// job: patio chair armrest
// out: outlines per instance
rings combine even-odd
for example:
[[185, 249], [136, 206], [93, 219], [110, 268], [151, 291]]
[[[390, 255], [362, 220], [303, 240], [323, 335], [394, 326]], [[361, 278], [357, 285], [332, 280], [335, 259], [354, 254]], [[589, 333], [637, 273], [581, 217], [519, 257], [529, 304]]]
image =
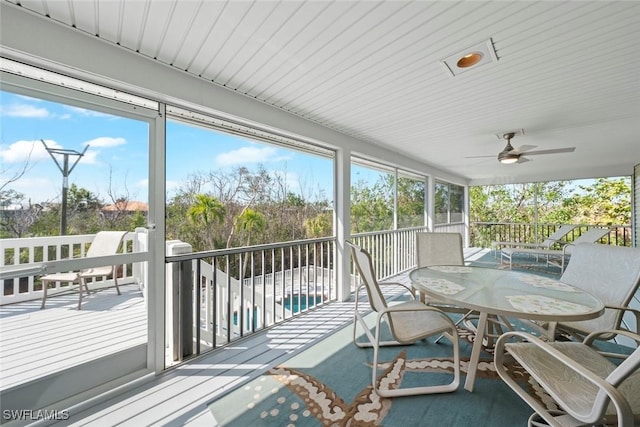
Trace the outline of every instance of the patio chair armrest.
[[378, 283], [381, 288], [383, 287], [392, 286], [398, 286], [402, 287], [406, 289], [415, 297], [415, 290], [414, 288], [398, 282], [380, 282]]
[[429, 306], [423, 303], [420, 305], [408, 306], [388, 305], [384, 310], [380, 311], [380, 316], [381, 318], [384, 314], [396, 312], [402, 312], [423, 311], [432, 311], [436, 312], [441, 313], [446, 316], [441, 310], [435, 307]]
[[617, 335], [621, 335], [636, 341], [640, 345], [640, 334], [632, 331], [619, 329], [612, 329], [606, 330], [596, 331], [592, 332], [585, 337], [582, 343], [591, 347], [593, 343], [600, 335], [608, 335], [612, 334]]
[[[499, 337], [496, 343], [495, 350], [495, 365], [503, 365], [505, 346], [510, 338], [516, 338], [534, 345], [542, 350], [559, 363], [578, 374], [580, 377], [596, 386], [609, 397], [617, 409], [629, 416], [633, 420], [633, 414], [629, 405], [625, 398], [613, 385], [583, 366], [578, 362], [554, 348], [548, 343], [526, 332], [512, 331], [504, 334]], [[551, 396], [557, 400], [562, 401], [561, 396]], [[541, 383], [542, 386], [546, 385]]]
[[618, 310], [618, 311], [629, 312], [635, 316], [636, 324], [636, 333], [640, 333], [640, 310], [627, 306], [623, 306], [605, 305], [605, 309]]

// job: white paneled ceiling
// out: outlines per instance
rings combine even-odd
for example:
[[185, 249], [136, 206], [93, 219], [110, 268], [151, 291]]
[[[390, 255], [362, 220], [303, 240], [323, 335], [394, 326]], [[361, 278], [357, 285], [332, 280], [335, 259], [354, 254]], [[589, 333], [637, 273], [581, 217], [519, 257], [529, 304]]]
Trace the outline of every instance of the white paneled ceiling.
[[[640, 158], [640, 2], [624, 1], [539, 2], [367, 1], [263, 1], [153, 0], [4, 0], [150, 58], [362, 140], [387, 147], [469, 179], [473, 184], [612, 175], [630, 175]], [[440, 61], [488, 39], [492, 42], [498, 60], [452, 77]], [[496, 157], [506, 143], [498, 137], [505, 132], [523, 129], [525, 133], [512, 139], [513, 146], [532, 145], [537, 150], [577, 147], [573, 153], [531, 156], [529, 162], [510, 165], [499, 164]], [[485, 155], [489, 158], [466, 158]]]

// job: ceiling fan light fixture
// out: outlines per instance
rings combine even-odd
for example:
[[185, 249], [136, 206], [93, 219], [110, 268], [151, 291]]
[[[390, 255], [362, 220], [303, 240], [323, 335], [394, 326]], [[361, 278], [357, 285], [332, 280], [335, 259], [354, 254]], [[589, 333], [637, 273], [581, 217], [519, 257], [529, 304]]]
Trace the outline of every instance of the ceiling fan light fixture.
[[518, 162], [519, 156], [513, 155], [507, 155], [509, 156], [504, 156], [500, 158], [499, 157], [499, 162], [503, 164], [513, 164]]

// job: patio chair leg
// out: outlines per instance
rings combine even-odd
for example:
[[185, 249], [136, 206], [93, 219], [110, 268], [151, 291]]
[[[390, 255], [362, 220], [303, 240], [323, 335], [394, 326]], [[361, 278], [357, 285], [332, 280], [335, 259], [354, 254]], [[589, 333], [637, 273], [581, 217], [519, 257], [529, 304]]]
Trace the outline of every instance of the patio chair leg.
[[87, 294], [89, 294], [88, 287], [86, 283], [86, 281], [84, 277], [80, 277], [79, 294], [79, 298], [77, 310], [81, 310], [82, 298], [83, 292], [83, 288], [86, 289]]
[[118, 295], [122, 295], [121, 294], [118, 284], [118, 279], [117, 274], [118, 276], [117, 266], [114, 266], [114, 270], [113, 268], [114, 274], [113, 272], [114, 281], [117, 292]]
[[45, 280], [42, 281], [43, 291], [43, 297], [40, 309], [44, 309], [45, 307], [47, 295], [47, 290], [49, 281]]
[[[467, 319], [473, 312], [473, 310], [471, 310], [466, 313], [459, 319], [453, 324], [457, 327], [460, 323], [461, 323]], [[434, 343], [438, 344], [440, 340], [444, 337], [444, 333], [443, 333], [436, 339]]]

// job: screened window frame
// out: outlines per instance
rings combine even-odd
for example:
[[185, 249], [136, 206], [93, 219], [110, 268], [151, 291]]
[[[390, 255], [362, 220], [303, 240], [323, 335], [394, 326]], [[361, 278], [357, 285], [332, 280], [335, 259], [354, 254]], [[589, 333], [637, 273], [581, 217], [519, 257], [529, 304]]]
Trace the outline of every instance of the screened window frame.
[[[400, 229], [398, 226], [398, 178], [408, 178], [417, 181], [421, 181], [423, 184], [424, 192], [423, 196], [424, 200], [423, 211], [423, 224], [415, 227], [427, 227], [428, 197], [428, 176], [394, 166], [368, 158], [358, 156], [357, 154], [352, 154], [350, 160], [351, 166], [356, 165], [364, 168], [368, 168], [383, 173], [393, 174], [394, 179], [393, 198], [394, 202], [393, 211], [393, 226], [392, 230], [396, 230]], [[385, 230], [375, 230], [378, 231], [387, 231]]]
[[[465, 188], [464, 186], [441, 180], [436, 179], [434, 182], [435, 195], [434, 193], [434, 216], [433, 221], [434, 225], [462, 224], [465, 220]], [[438, 205], [437, 201], [438, 197], [438, 186], [446, 187], [446, 191], [445, 210], [441, 212], [438, 211]], [[455, 211], [452, 208], [452, 194], [459, 194], [459, 201], [460, 209]], [[441, 221], [439, 215], [443, 214], [446, 218], [444, 222]], [[453, 220], [455, 214], [460, 216], [460, 220]]]

